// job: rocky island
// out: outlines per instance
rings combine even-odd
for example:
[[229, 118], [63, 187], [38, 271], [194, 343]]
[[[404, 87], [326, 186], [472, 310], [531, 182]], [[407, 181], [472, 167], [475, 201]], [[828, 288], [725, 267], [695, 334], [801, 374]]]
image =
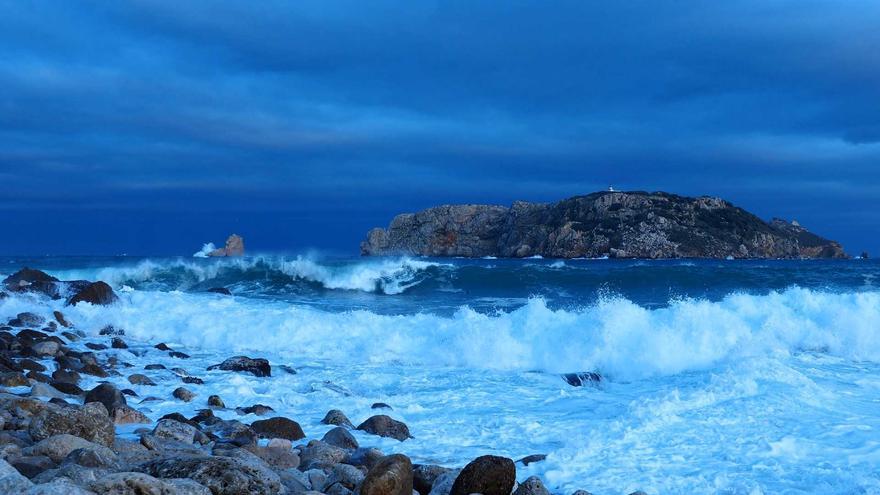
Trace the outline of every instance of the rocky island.
[[840, 244], [812, 233], [795, 222], [775, 219], [768, 222], [718, 197], [688, 197], [662, 192], [623, 192], [607, 191], [574, 197], [553, 203], [516, 202], [510, 207], [490, 205], [443, 205], [412, 213], [397, 215], [387, 229], [377, 228], [370, 230], [361, 246], [361, 253], [368, 256], [401, 254], [446, 257], [526, 257], [537, 256], [557, 258], [598, 257], [627, 258], [786, 258], [790, 259], [843, 258], [848, 257]]

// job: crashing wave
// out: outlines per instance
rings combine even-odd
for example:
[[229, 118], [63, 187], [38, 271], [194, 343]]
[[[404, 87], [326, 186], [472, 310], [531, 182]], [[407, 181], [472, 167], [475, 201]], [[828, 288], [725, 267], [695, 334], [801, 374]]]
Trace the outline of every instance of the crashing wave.
[[204, 244], [200, 251], [193, 254], [193, 257], [198, 258], [208, 258], [209, 253], [216, 250], [215, 244], [209, 242], [209, 243]]

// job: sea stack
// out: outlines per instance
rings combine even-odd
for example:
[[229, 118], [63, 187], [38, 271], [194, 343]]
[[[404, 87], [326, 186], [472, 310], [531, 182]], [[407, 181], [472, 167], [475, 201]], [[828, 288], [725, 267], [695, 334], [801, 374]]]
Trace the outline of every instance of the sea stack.
[[604, 191], [551, 203], [516, 202], [510, 207], [487, 205], [445, 205], [396, 216], [387, 229], [373, 228], [361, 244], [362, 255], [406, 255], [480, 257], [486, 256], [519, 258], [537, 256], [556, 258], [598, 257], [659, 259], [664, 258], [784, 258], [788, 259], [847, 258], [840, 244], [811, 233], [799, 224], [778, 219], [767, 222], [721, 198], [705, 196], [688, 197], [662, 192], [630, 192]]
[[244, 256], [244, 242], [242, 237], [236, 234], [232, 234], [227, 239], [224, 247], [210, 251], [207, 255], [211, 257], [225, 257]]

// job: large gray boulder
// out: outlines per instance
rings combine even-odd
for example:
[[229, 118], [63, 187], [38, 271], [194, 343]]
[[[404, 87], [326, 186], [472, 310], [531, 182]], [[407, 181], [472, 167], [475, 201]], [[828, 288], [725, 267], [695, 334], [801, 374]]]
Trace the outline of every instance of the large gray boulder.
[[138, 470], [155, 477], [164, 479], [175, 478], [186, 478], [191, 479], [210, 489], [214, 495], [239, 495], [243, 494], [262, 495], [278, 494], [283, 488], [278, 475], [261, 463], [256, 463], [236, 458], [220, 456], [193, 456], [187, 457], [161, 459], [143, 464]]
[[116, 455], [111, 449], [104, 445], [101, 445], [70, 434], [59, 434], [47, 438], [24, 450], [25, 455], [33, 455], [46, 456], [56, 463], [60, 463], [72, 452], [79, 449], [88, 449], [97, 452], [98, 454], [107, 458], [115, 459]]
[[115, 429], [106, 409], [100, 402], [93, 402], [80, 406], [59, 406], [52, 404], [32, 418], [29, 428], [29, 433], [34, 440], [40, 441], [59, 434], [68, 434], [82, 438], [86, 440], [106, 446], [112, 446], [115, 434]]
[[407, 456], [400, 454], [393, 454], [382, 459], [368, 472], [360, 488], [360, 495], [413, 495], [413, 474], [412, 463]]
[[483, 495], [510, 495], [516, 481], [516, 469], [513, 460], [503, 457], [487, 455], [473, 460], [460, 472], [452, 486], [450, 495], [468, 495], [474, 493], [479, 493]]

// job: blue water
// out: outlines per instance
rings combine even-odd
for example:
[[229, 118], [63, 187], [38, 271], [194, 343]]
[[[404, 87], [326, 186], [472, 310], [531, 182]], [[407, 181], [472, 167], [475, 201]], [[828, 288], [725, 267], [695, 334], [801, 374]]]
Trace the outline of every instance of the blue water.
[[[185, 365], [207, 379], [199, 397], [218, 392], [228, 404], [264, 403], [301, 422], [311, 438], [319, 438], [327, 428], [317, 424], [327, 409], [341, 407], [357, 422], [372, 414], [368, 406], [379, 400], [393, 405], [393, 415], [407, 422], [416, 438], [401, 443], [358, 435], [360, 443], [409, 454], [415, 461], [459, 465], [488, 452], [517, 458], [534, 453], [548, 454], [547, 461], [519, 468], [519, 479], [538, 473], [555, 494], [582, 488], [597, 494], [628, 493], [639, 488], [649, 493], [880, 493], [880, 263], [872, 260], [799, 261], [403, 259], [325, 258], [315, 255], [250, 257], [242, 259], [0, 258], [0, 275], [28, 265], [65, 279], [103, 279], [118, 289], [122, 301], [110, 308], [62, 307], [63, 302], [16, 296], [0, 302], [0, 319], [20, 311], [61, 309], [82, 329], [91, 335], [108, 322], [124, 328], [135, 346], [165, 341], [194, 355]], [[276, 364], [294, 364], [300, 373], [264, 380], [199, 371], [234, 352], [265, 355]], [[571, 388], [558, 374], [592, 370], [605, 376], [598, 387]], [[204, 407], [200, 399], [186, 405], [170, 400], [150, 407], [149, 416]], [[157, 375], [149, 395], [169, 394], [180, 382]], [[168, 358], [113, 350], [137, 366]], [[233, 298], [204, 292], [211, 287], [229, 287]]]

